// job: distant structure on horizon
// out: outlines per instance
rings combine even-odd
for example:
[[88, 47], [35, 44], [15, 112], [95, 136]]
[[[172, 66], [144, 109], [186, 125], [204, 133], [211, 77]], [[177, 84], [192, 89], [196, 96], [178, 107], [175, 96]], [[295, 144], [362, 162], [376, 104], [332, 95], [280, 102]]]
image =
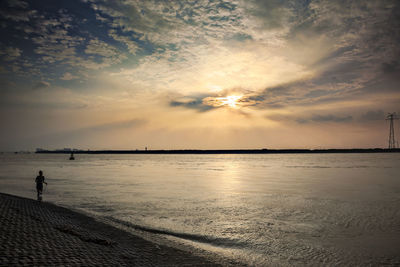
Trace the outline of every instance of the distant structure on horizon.
[[[389, 120], [390, 123], [389, 128], [389, 138], [388, 143], [389, 141], [388, 148], [391, 149], [395, 149], [397, 144], [395, 139], [394, 128], [394, 120], [399, 120], [399, 118], [397, 117], [396, 113], [388, 113], [386, 120]], [[397, 146], [398, 148], [398, 145]]]

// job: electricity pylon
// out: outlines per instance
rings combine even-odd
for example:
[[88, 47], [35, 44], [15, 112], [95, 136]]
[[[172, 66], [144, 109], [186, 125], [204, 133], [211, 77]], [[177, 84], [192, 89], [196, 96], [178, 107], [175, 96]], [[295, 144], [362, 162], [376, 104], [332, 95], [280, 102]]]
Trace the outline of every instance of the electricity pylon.
[[388, 147], [389, 149], [393, 149], [396, 148], [396, 144], [394, 132], [394, 120], [399, 120], [399, 119], [396, 114], [397, 113], [388, 113], [386, 120], [388, 120], [390, 121], [389, 138], [389, 142]]

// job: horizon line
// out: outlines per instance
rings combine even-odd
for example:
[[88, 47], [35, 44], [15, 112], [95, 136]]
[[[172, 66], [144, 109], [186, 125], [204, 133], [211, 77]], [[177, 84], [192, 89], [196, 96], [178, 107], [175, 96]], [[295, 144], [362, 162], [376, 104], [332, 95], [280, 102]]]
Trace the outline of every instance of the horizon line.
[[338, 148], [316, 149], [271, 149], [263, 148], [261, 149], [159, 149], [153, 150], [147, 149], [141, 150], [137, 149], [133, 150], [109, 149], [96, 150], [66, 149], [51, 150], [39, 149], [33, 153], [42, 154], [68, 154], [72, 153], [77, 154], [278, 154], [323, 153], [387, 153], [400, 152], [400, 148]]

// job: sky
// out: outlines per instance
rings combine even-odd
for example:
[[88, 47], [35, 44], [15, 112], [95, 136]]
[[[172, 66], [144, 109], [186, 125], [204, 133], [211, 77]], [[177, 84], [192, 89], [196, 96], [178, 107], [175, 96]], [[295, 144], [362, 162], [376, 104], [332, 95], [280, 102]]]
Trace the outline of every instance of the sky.
[[[33, 150], [37, 148], [54, 149], [67, 147], [84, 149], [163, 149], [354, 148], [388, 147], [389, 123], [385, 119], [388, 113], [400, 112], [400, 7], [399, 1], [271, 0], [193, 0], [189, 1], [129, 0], [42, 0], [38, 1], [6, 0], [0, 2], [0, 151]], [[400, 139], [399, 121], [395, 122], [396, 139]]]

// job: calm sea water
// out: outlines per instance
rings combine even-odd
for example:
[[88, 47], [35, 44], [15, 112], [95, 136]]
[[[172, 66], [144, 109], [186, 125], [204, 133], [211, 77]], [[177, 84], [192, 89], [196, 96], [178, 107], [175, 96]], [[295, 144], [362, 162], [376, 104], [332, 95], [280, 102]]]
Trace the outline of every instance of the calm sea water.
[[231, 259], [252, 265], [367, 265], [400, 264], [399, 247], [400, 243], [400, 153], [387, 154], [319, 154], [253, 155], [76, 155], [76, 161], [68, 161], [69, 155], [35, 154], [0, 154], [0, 191], [35, 199], [35, 178], [39, 169], [43, 170], [49, 184], [45, 190], [44, 200], [91, 214], [102, 220], [156, 241], [199, 251], [208, 255]]

